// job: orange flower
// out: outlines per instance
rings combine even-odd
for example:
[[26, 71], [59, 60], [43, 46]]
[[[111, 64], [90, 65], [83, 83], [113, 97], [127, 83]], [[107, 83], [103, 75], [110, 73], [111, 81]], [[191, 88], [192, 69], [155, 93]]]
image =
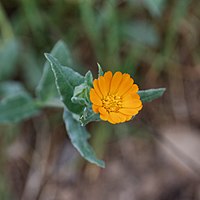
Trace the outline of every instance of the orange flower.
[[92, 103], [92, 108], [95, 113], [100, 113], [100, 118], [105, 121], [108, 121], [113, 124], [120, 123], [131, 120], [131, 118], [137, 114], [142, 108], [142, 103], [140, 97], [137, 93], [138, 91], [138, 87], [130, 76], [129, 74], [123, 74], [120, 72], [116, 72], [113, 76], [111, 71], [107, 71], [104, 75], [93, 81], [93, 87], [90, 91], [90, 99]]

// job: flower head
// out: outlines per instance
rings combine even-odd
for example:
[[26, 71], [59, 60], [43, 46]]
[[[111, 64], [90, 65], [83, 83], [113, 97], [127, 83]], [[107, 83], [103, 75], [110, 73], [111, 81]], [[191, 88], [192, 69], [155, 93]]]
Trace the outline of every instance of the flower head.
[[90, 99], [92, 103], [92, 108], [95, 113], [100, 113], [100, 118], [103, 120], [108, 121], [113, 124], [120, 123], [128, 121], [139, 112], [142, 108], [142, 103], [138, 94], [137, 95], [138, 89], [138, 85], [134, 84], [134, 80], [131, 78], [129, 74], [122, 74], [121, 72], [117, 72], [113, 75], [111, 71], [107, 71], [104, 75], [93, 81], [93, 87], [90, 91]]

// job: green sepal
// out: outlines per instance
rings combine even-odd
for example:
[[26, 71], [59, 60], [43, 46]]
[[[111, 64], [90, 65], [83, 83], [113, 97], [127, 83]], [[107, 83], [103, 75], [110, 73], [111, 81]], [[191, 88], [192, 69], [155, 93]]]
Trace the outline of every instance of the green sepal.
[[104, 74], [104, 73], [100, 64], [98, 63], [97, 62], [98, 70], [98, 77], [105, 75]]
[[93, 87], [93, 76], [90, 70], [85, 74], [85, 81], [89, 87]]
[[94, 113], [91, 107], [85, 107], [85, 108], [79, 120], [82, 126], [86, 126], [89, 122], [95, 121], [99, 121], [101, 120], [99, 114]]
[[87, 107], [91, 105], [90, 99], [89, 98], [89, 94], [90, 90], [93, 85], [93, 77], [91, 71], [88, 71], [85, 75], [84, 80], [85, 81], [81, 84], [75, 87], [72, 99], [71, 99], [73, 103], [77, 103], [83, 105], [85, 105]]

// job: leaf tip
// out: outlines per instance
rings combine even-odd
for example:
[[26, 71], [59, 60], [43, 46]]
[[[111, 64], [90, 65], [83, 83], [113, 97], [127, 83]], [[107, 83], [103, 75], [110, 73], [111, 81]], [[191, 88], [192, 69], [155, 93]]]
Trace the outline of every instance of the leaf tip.
[[50, 54], [48, 53], [44, 53], [44, 57], [45, 56], [47, 60], [49, 60]]

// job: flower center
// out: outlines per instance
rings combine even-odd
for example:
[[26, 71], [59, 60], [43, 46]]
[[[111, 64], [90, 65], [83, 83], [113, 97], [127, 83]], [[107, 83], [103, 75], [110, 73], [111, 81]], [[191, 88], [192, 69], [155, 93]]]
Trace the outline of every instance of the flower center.
[[117, 112], [122, 106], [122, 100], [120, 96], [119, 96], [108, 94], [107, 96], [102, 99], [103, 107], [109, 112]]

